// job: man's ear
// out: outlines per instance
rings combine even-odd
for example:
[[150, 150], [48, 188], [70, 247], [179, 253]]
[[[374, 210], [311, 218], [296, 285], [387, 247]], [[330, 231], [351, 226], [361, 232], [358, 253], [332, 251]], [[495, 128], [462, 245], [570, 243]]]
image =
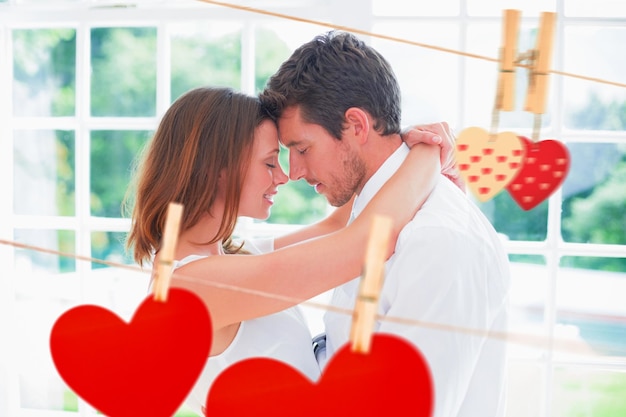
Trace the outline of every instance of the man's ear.
[[370, 128], [370, 120], [367, 113], [363, 109], [356, 107], [351, 107], [345, 111], [345, 117], [347, 128], [347, 133], [356, 138], [359, 143], [365, 143], [368, 137]]

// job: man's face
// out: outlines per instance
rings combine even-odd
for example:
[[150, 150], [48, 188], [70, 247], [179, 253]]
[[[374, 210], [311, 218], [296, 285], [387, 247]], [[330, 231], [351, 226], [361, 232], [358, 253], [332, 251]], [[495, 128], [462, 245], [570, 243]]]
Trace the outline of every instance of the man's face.
[[314, 186], [318, 193], [324, 195], [330, 204], [334, 206], [341, 206], [350, 200], [365, 176], [366, 171], [365, 166], [359, 155], [346, 135], [340, 140], [335, 139], [320, 125], [305, 122], [301, 117], [299, 107], [294, 106], [286, 109], [278, 121], [278, 127], [280, 140], [289, 150], [289, 176], [291, 180], [305, 179], [310, 185]]

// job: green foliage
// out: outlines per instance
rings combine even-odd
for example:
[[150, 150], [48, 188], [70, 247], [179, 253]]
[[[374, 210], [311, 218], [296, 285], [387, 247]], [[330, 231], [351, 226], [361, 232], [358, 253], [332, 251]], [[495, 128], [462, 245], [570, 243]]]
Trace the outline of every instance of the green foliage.
[[235, 32], [221, 37], [210, 42], [203, 39], [194, 33], [186, 37], [176, 37], [172, 39], [171, 80], [171, 97], [173, 101], [185, 92], [193, 88], [203, 86], [216, 86], [231, 87], [235, 89], [240, 89], [241, 81], [241, 32]]
[[75, 212], [75, 167], [74, 163], [75, 159], [75, 136], [73, 131], [56, 131], [56, 159], [57, 187], [56, 192], [57, 212], [63, 216], [72, 216]]
[[531, 210], [525, 211], [515, 202], [507, 191], [503, 190], [492, 199], [484, 203], [478, 203], [478, 205], [488, 218], [497, 231], [505, 235], [512, 240], [517, 240], [540, 241], [545, 240], [547, 233], [547, 216], [548, 204], [547, 200], [543, 202]]
[[63, 392], [63, 411], [67, 411], [78, 412], [78, 398], [76, 394], [72, 391], [66, 388]]
[[275, 206], [272, 207], [271, 215], [267, 222], [282, 224], [309, 224], [323, 218], [327, 212], [327, 203], [325, 198], [317, 193], [314, 188], [303, 180], [292, 181], [287, 184], [282, 186], [275, 199]]
[[147, 117], [156, 115], [156, 28], [100, 28], [92, 29], [91, 36], [92, 53], [91, 102], [91, 115], [96, 116]]
[[587, 196], [572, 198], [570, 211], [571, 215], [563, 220], [564, 229], [568, 231], [568, 236], [571, 241], [578, 242], [613, 244], [626, 244], [626, 159], [616, 167], [611, 176], [604, 182], [593, 188]]
[[[93, 232], [91, 235], [92, 253], [92, 257], [99, 260], [103, 260], [111, 262], [126, 264], [132, 264], [133, 262], [131, 254], [126, 251], [125, 246], [126, 233], [114, 232]], [[107, 264], [96, 262], [91, 262], [91, 268], [94, 269], [106, 268]]]
[[[17, 91], [23, 91], [22, 96], [13, 95], [17, 98], [14, 111], [16, 115], [57, 116], [72, 116], [75, 111], [75, 78], [76, 56], [76, 31], [72, 29], [56, 28], [58, 29], [29, 29], [13, 30], [14, 68], [14, 85]], [[50, 101], [49, 105], [44, 108], [20, 102], [22, 97], [35, 101]]]
[[584, 417], [588, 416], [607, 417], [622, 416], [626, 415], [626, 372], [603, 372], [599, 373], [567, 371], [558, 368], [555, 374], [555, 394], [553, 416], [558, 417]]
[[147, 131], [91, 131], [91, 171], [90, 175], [91, 193], [91, 212], [93, 216], [110, 217], [121, 217], [121, 205], [130, 181], [130, 176], [135, 157], [145, 145], [152, 133]]
[[621, 102], [614, 100], [606, 103], [596, 94], [592, 92], [585, 106], [576, 111], [572, 112], [568, 119], [567, 124], [574, 128], [582, 129], [605, 130], [626, 130], [626, 102]]
[[510, 262], [517, 263], [531, 264], [538, 265], [544, 265], [545, 267], [546, 261], [544, 256], [537, 255], [515, 254], [510, 254], [508, 257]]
[[281, 40], [276, 37], [275, 33], [266, 29], [257, 29], [255, 33], [256, 45], [255, 70], [255, 86], [257, 94], [263, 90], [269, 77], [277, 71], [281, 63], [287, 59], [292, 52], [288, 46]]
[[[58, 230], [58, 246], [60, 251], [64, 253], [76, 253], [76, 237], [74, 231], [66, 230]], [[61, 256], [57, 259], [59, 259], [59, 272], [72, 272], [76, 270], [76, 261], [73, 257]]]

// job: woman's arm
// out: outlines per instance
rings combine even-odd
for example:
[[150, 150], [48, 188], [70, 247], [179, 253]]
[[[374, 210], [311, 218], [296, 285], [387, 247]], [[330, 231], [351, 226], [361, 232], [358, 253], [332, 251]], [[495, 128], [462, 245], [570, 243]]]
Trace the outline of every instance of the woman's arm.
[[442, 122], [430, 124], [413, 126], [402, 132], [402, 140], [410, 147], [419, 143], [426, 142], [424, 136], [428, 137], [434, 135], [440, 139], [441, 153], [441, 160], [442, 174], [448, 178], [465, 193], [465, 183], [457, 167], [455, 156], [455, 137], [447, 122]]
[[[194, 292], [202, 298], [209, 309], [215, 329], [282, 310], [360, 276], [371, 222], [375, 215], [389, 216], [392, 220], [392, 243], [385, 257], [392, 255], [396, 239], [402, 228], [412, 218], [433, 188], [440, 171], [439, 146], [417, 145], [412, 148], [403, 164], [374, 197], [359, 216], [348, 226], [328, 235], [283, 248], [263, 255], [233, 255], [213, 256], [190, 263], [176, 270], [172, 278], [172, 286], [182, 287]], [[272, 294], [283, 299], [265, 296], [254, 292]]]
[[[454, 164], [454, 136], [445, 122], [439, 123], [413, 126], [405, 130], [401, 135], [403, 140], [410, 148], [420, 143], [436, 145], [440, 145], [440, 158], [442, 169], [442, 173], [450, 178], [458, 185], [461, 180], [450, 177]], [[349, 202], [340, 207], [335, 209], [329, 216], [313, 224], [302, 227], [295, 231], [279, 236], [274, 239], [274, 249], [279, 249], [309, 239], [325, 235], [336, 231], [346, 226], [348, 220], [350, 216], [355, 196]], [[458, 174], [456, 178], [461, 178]]]

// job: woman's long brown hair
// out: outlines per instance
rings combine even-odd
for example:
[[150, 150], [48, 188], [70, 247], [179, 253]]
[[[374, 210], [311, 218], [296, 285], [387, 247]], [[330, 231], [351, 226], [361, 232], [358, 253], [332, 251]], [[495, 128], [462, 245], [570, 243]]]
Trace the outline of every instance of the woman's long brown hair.
[[248, 167], [254, 138], [254, 131], [267, 117], [262, 110], [258, 99], [235, 91], [229, 88], [216, 88], [205, 87], [194, 89], [179, 97], [165, 113], [152, 139], [141, 154], [134, 181], [128, 191], [124, 204], [124, 212], [132, 212], [132, 221], [126, 244], [127, 249], [132, 249], [135, 261], [141, 265], [152, 258], [160, 247], [168, 204], [175, 201], [185, 207], [180, 231], [193, 227], [211, 209], [216, 197], [220, 172], [224, 169], [228, 174], [226, 180], [226, 199], [223, 219], [216, 235], [201, 243], [213, 243], [221, 240], [227, 253], [236, 252], [240, 249], [234, 246], [231, 239], [236, 223], [242, 183]]

